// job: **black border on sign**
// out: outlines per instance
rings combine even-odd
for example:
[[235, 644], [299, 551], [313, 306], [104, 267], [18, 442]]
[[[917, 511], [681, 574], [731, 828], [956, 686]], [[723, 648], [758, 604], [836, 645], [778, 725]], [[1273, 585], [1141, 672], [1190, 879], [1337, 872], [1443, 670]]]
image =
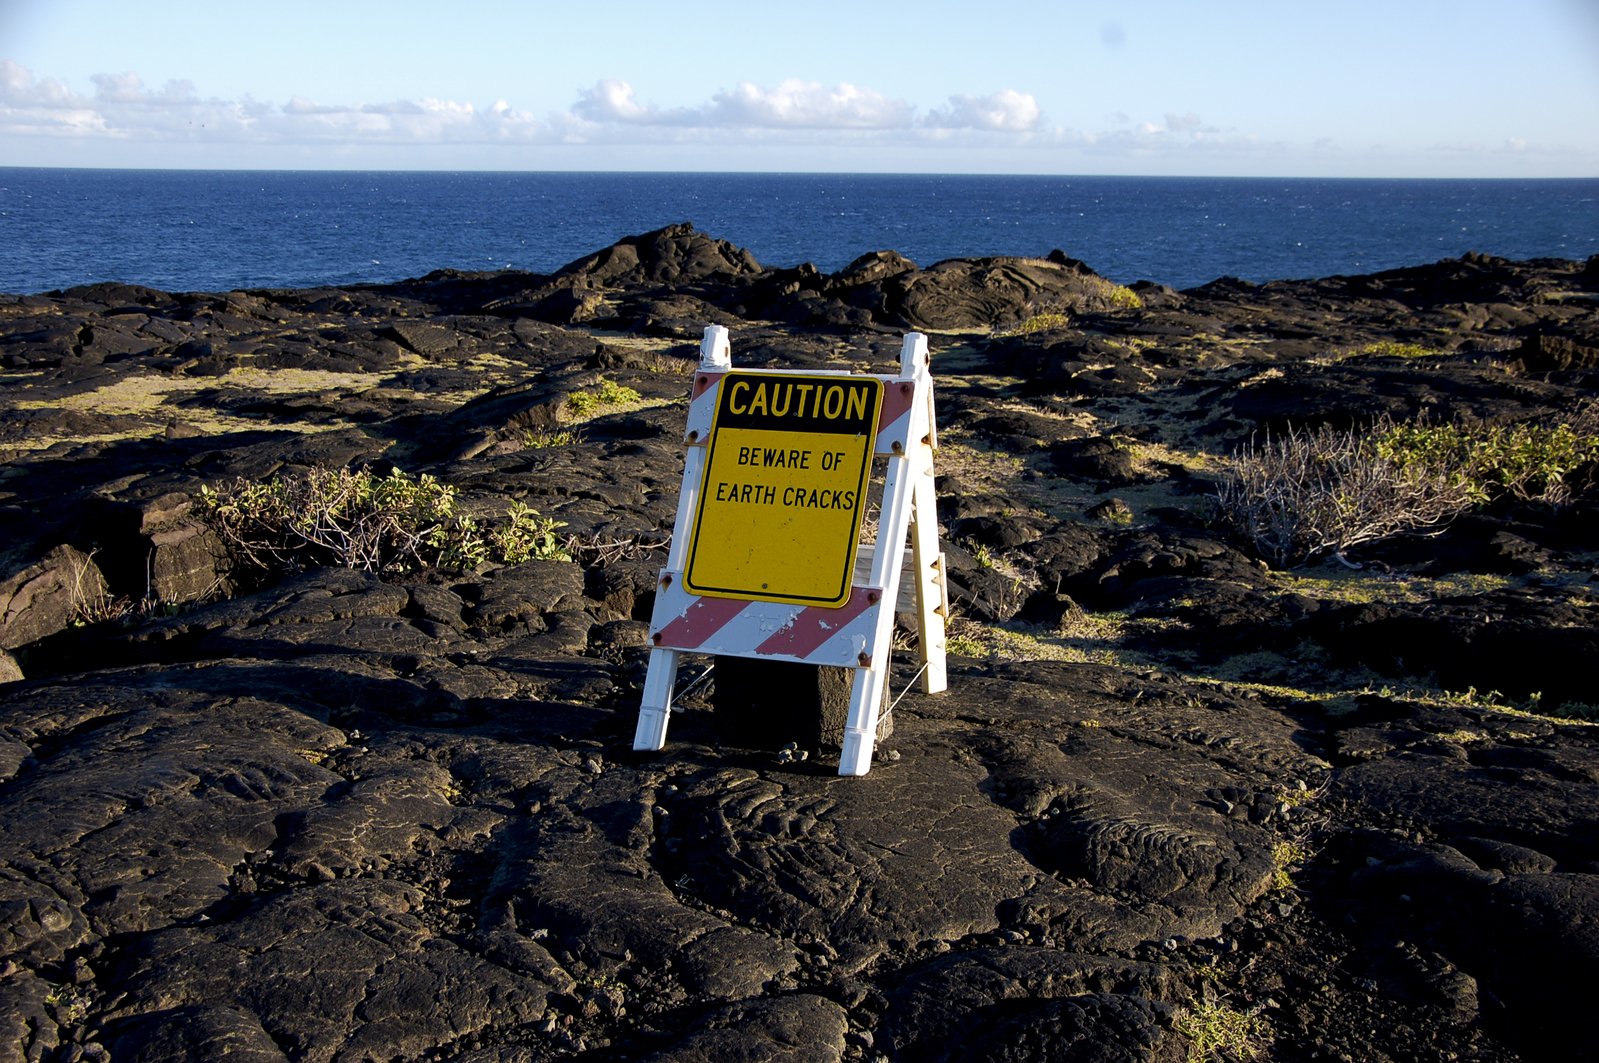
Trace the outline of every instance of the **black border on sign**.
[[[694, 531], [684, 563], [683, 574], [685, 590], [694, 595], [753, 601], [804, 604], [838, 609], [849, 601], [855, 561], [872, 465], [885, 385], [878, 377], [848, 374], [769, 373], [733, 370], [723, 374], [720, 382], [705, 461], [701, 472], [694, 518]], [[694, 584], [691, 575], [698, 550], [709, 481], [719, 437], [720, 415], [730, 394], [729, 383], [735, 377], [801, 382], [834, 381], [869, 385], [873, 395], [859, 482], [857, 486], [857, 502], [851, 524], [852, 530], [839, 593], [831, 596], [782, 595], [740, 588], [708, 587]]]

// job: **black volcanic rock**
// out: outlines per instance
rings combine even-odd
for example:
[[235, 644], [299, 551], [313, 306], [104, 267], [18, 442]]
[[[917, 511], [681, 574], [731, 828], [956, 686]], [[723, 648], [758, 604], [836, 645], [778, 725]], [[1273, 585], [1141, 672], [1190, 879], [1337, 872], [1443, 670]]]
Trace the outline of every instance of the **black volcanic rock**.
[[1591, 696], [1591, 665], [1599, 656], [1599, 632], [1589, 619], [1596, 600], [1592, 594], [1580, 594], [1565, 602], [1524, 594], [1499, 594], [1440, 600], [1422, 608], [1404, 605], [1353, 605], [1319, 618], [1323, 628], [1317, 636], [1339, 655], [1353, 658], [1388, 676], [1431, 676], [1447, 689], [1494, 691], [1522, 700], [1535, 696], [1553, 708], [1567, 701], [1588, 702]]
[[731, 278], [760, 272], [760, 266], [750, 253], [725, 241], [713, 239], [695, 230], [691, 224], [679, 223], [640, 236], [627, 238], [607, 249], [579, 259], [557, 271], [555, 278], [578, 280], [588, 286], [600, 287], [633, 284], [678, 285], [713, 279]]
[[1060, 440], [1049, 447], [1049, 467], [1057, 475], [1088, 480], [1111, 486], [1135, 483], [1140, 477], [1134, 466], [1132, 453], [1126, 443], [1113, 438], [1102, 437]]
[[[1377, 414], [1490, 424], [1587, 424], [1599, 327], [1594, 264], [1468, 257], [1362, 277], [1132, 289], [1142, 304], [1068, 256], [916, 263], [880, 250], [837, 272], [762, 268], [748, 253], [681, 225], [625, 239], [554, 274], [441, 272], [393, 285], [181, 295], [112, 284], [0, 300], [0, 690], [0, 1046], [4, 1059], [994, 1059], [1186, 1060], [1198, 1017], [1251, 1019], [1263, 1056], [1284, 1059], [1577, 1059], [1592, 1055], [1577, 1015], [1594, 972], [1599, 788], [1590, 688], [1599, 660], [1593, 553], [1599, 522], [1593, 470], [1571, 470], [1569, 503], [1499, 500], [1434, 531], [1364, 544], [1320, 565], [1274, 572], [1216, 519], [1216, 482], [1230, 447], [1288, 425], [1365, 426]], [[929, 328], [937, 398], [940, 567], [949, 600], [949, 690], [919, 693], [913, 637], [903, 631], [890, 660], [893, 729], [865, 778], [840, 779], [821, 745], [775, 748], [762, 706], [699, 686], [678, 700], [665, 752], [632, 751], [655, 595], [677, 506], [699, 329], [727, 324], [736, 366], [893, 373], [903, 327]], [[482, 531], [504, 529], [512, 505], [536, 508], [574, 560], [484, 561], [445, 571], [315, 569], [244, 581], [195, 501], [203, 486], [297, 474], [317, 465], [435, 476]], [[681, 680], [716, 680], [690, 655]]]
[[69, 545], [59, 545], [33, 563], [19, 569], [0, 582], [0, 649], [15, 649], [62, 631], [87, 608], [105, 598], [108, 586], [93, 558]]
[[855, 259], [840, 272], [832, 276], [833, 283], [846, 287], [875, 284], [918, 270], [916, 263], [895, 251], [889, 250], [867, 253]]
[[880, 281], [885, 309], [879, 318], [883, 323], [918, 328], [981, 328], [1019, 319], [1030, 308], [1041, 310], [1095, 310], [1112, 307], [1114, 286], [1078, 262], [1038, 259], [986, 258], [949, 260], [923, 270], [897, 272]]
[[1535, 333], [1525, 339], [1507, 364], [1507, 368], [1520, 373], [1551, 373], [1575, 370], [1599, 370], [1599, 336], [1585, 335], [1580, 339], [1543, 333]]

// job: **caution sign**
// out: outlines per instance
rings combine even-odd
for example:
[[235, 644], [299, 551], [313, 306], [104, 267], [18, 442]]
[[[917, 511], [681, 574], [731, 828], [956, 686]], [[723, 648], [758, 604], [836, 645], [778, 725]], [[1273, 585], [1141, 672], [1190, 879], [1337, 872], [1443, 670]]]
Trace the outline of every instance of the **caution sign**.
[[722, 377], [685, 573], [686, 590], [695, 595], [837, 607], [849, 600], [854, 557], [860, 533], [883, 387], [881, 381], [870, 377], [732, 372]]

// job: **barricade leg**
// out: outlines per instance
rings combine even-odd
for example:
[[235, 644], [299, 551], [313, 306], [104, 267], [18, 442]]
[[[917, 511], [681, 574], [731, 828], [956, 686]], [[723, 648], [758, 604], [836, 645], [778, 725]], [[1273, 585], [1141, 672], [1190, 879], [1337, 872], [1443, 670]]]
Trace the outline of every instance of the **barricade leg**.
[[931, 456], [923, 457], [922, 466], [913, 476], [911, 536], [919, 636], [918, 654], [923, 667], [922, 692], [928, 694], [943, 692], [947, 687], [946, 654], [947, 586], [941, 553], [938, 549], [936, 504]]
[[[875, 630], [869, 643], [872, 655], [857, 671], [853, 685], [839, 768], [839, 775], [865, 775], [869, 771], [875, 745], [877, 722], [888, 673], [887, 663], [895, 613], [890, 603], [878, 612]], [[901, 455], [889, 459], [885, 476], [878, 535], [867, 585], [898, 590], [911, 514], [910, 484], [905, 479], [912, 474], [906, 456]]]
[[651, 651], [633, 748], [642, 751], [658, 751], [664, 747], [671, 709], [672, 698], [678, 671], [680, 652], [668, 649], [656, 649]]
[[875, 744], [879, 713], [886, 676], [886, 668], [875, 662], [872, 667], [857, 669], [853, 682], [839, 765], [839, 776], [863, 776], [869, 772]]

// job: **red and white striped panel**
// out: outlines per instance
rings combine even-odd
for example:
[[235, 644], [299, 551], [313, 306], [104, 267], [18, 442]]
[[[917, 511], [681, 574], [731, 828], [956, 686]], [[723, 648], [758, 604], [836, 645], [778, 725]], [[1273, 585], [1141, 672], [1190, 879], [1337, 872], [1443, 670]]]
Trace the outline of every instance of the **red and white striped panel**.
[[651, 628], [655, 648], [711, 654], [796, 661], [810, 664], [860, 667], [870, 664], [868, 652], [881, 607], [882, 595], [877, 589], [855, 586], [845, 604], [836, 608], [699, 596], [685, 592], [681, 572], [665, 572], [658, 588]]
[[703, 444], [708, 442], [713, 423], [720, 382], [724, 374], [720, 372], [701, 371], [697, 372], [691, 391], [689, 412], [686, 419], [685, 444]]
[[[907, 378], [868, 374], [884, 382], [883, 400], [877, 428], [874, 453], [881, 456], [903, 453], [907, 447], [912, 417], [911, 405], [915, 394], [914, 382]], [[713, 425], [720, 382], [724, 373], [703, 371], [696, 372], [685, 429], [685, 442], [689, 444], [708, 443]], [[804, 371], [812, 375], [823, 375], [812, 371]]]

